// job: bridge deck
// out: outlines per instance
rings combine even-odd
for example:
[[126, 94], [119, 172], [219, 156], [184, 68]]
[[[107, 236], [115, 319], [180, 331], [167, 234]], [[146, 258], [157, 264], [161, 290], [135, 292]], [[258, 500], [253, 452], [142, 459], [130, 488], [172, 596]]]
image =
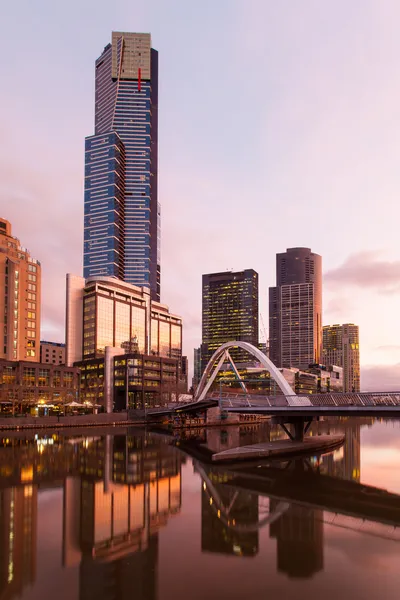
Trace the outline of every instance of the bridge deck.
[[260, 414], [273, 416], [298, 417], [310, 417], [312, 418], [322, 416], [342, 416], [383, 417], [400, 418], [400, 406], [310, 406], [301, 406], [297, 407], [291, 406], [262, 406], [258, 405], [246, 406], [228, 406], [224, 405], [223, 409], [231, 413], [250, 414]]

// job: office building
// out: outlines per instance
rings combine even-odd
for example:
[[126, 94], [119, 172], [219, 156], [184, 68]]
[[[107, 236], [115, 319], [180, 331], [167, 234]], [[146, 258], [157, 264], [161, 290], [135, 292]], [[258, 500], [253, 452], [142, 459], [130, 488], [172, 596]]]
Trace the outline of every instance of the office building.
[[[108, 412], [112, 412], [114, 408], [142, 408], [145, 402], [151, 406], [157, 405], [168, 396], [169, 401], [187, 390], [187, 363], [182, 354], [182, 318], [170, 313], [168, 307], [152, 300], [149, 288], [134, 286], [112, 277], [93, 277], [86, 280], [81, 277], [67, 275], [66, 330], [66, 364], [79, 366], [81, 370], [81, 389], [83, 397], [98, 404]], [[128, 394], [126, 394], [127, 368], [129, 373]], [[121, 364], [116, 364], [116, 358], [122, 355]]]
[[[105, 412], [112, 412], [112, 410], [139, 409], [165, 405], [178, 400], [180, 395], [186, 393], [187, 385], [182, 366], [184, 357], [180, 360], [158, 356], [135, 353], [128, 353], [111, 357], [111, 366], [107, 373], [107, 364], [104, 358], [92, 359], [74, 363], [80, 370], [80, 396], [82, 402], [87, 402], [99, 408], [104, 407]], [[113, 383], [109, 386], [105, 385], [109, 378]]]
[[126, 349], [136, 351], [141, 354], [169, 357], [179, 359], [182, 355], [182, 318], [170, 313], [168, 307], [152, 299], [148, 288], [134, 286], [111, 277], [92, 277], [87, 279], [67, 274], [66, 327], [66, 365], [79, 361], [105, 357], [107, 346], [117, 350], [119, 354], [124, 353]]
[[40, 362], [43, 363], [61, 364], [65, 364], [65, 343], [60, 343], [45, 341], [40, 341]]
[[[203, 275], [202, 282], [202, 334], [201, 357], [201, 368], [203, 372], [210, 358], [220, 345], [229, 341], [246, 341], [258, 347], [258, 275], [252, 268], [239, 272], [233, 272], [229, 271]], [[249, 354], [240, 349], [231, 349], [230, 353], [234, 361], [243, 362], [248, 362]]]
[[12, 236], [11, 224], [6, 219], [0, 219], [0, 316], [2, 327], [2, 332], [0, 342], [0, 359], [38, 361], [40, 352], [40, 319], [41, 267], [39, 262], [30, 256], [29, 251], [21, 246], [19, 240]]
[[150, 289], [152, 299], [160, 300], [160, 209], [157, 195], [158, 165], [158, 52], [151, 47], [151, 34], [113, 32], [111, 41], [96, 61], [95, 70], [95, 133], [86, 138], [85, 151], [84, 253], [84, 277], [101, 276], [113, 276], [132, 284]]
[[192, 386], [195, 390], [196, 389], [200, 381], [201, 377], [201, 347], [197, 348], [194, 348], [194, 372], [192, 380]]
[[359, 343], [359, 326], [352, 324], [348, 324], [340, 325], [336, 324], [323, 327], [323, 360], [325, 364], [334, 364], [343, 367], [344, 392], [360, 392], [360, 366]]
[[306, 368], [313, 363], [320, 363], [322, 340], [322, 261], [321, 256], [312, 252], [307, 248], [290, 248], [284, 253], [277, 254], [276, 269], [276, 286], [269, 288], [269, 357], [277, 367], [286, 367]]

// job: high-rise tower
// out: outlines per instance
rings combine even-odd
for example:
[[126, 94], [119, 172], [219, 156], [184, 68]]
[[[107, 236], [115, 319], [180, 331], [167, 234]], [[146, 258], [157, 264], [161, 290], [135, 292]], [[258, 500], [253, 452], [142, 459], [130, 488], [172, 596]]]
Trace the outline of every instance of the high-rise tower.
[[[201, 368], [203, 372], [212, 355], [218, 348], [222, 344], [229, 341], [246, 341], [257, 347], [258, 343], [258, 275], [252, 268], [239, 272], [223, 272], [203, 275], [202, 282], [203, 291], [202, 298], [202, 327]], [[230, 351], [234, 361], [248, 361], [248, 355], [244, 350], [234, 349]]]
[[359, 342], [359, 326], [352, 324], [348, 324], [340, 325], [336, 324], [323, 327], [323, 360], [325, 365], [337, 365], [343, 367], [343, 377], [344, 381], [343, 392], [360, 392], [360, 365]]
[[22, 247], [19, 240], [12, 236], [11, 224], [7, 220], [0, 218], [0, 315], [3, 331], [0, 342], [0, 359], [38, 361], [40, 354], [40, 321], [41, 283], [41, 264], [30, 255], [29, 251]]
[[277, 367], [289, 367], [306, 368], [312, 363], [320, 363], [322, 335], [322, 261], [321, 256], [312, 252], [307, 248], [290, 248], [284, 253], [277, 254], [277, 286], [269, 288], [269, 328], [270, 358]]
[[112, 43], [107, 45], [96, 63], [95, 96], [95, 135], [86, 138], [85, 151], [84, 277], [101, 276], [113, 276], [135, 285], [150, 288], [153, 300], [160, 300], [160, 209], [157, 196], [158, 162], [158, 52], [151, 47], [151, 34], [112, 32]]

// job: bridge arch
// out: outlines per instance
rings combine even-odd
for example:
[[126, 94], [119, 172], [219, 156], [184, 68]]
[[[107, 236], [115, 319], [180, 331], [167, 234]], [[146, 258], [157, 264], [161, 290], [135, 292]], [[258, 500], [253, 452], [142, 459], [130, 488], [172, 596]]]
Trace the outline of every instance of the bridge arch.
[[[269, 512], [258, 521], [251, 523], [241, 523], [233, 521], [229, 514], [235, 502], [237, 495], [237, 490], [230, 502], [229, 507], [225, 506], [215, 486], [209, 477], [202, 465], [196, 461], [195, 466], [195, 470], [199, 472], [200, 476], [203, 481], [203, 489], [209, 499], [211, 508], [225, 526], [238, 532], [243, 533], [255, 532], [268, 525], [272, 524], [276, 521], [281, 518], [290, 507], [290, 503], [281, 500], [274, 509], [273, 512]], [[258, 493], [257, 497], [262, 497]]]
[[[218, 348], [209, 361], [199, 383], [195, 396], [195, 401], [200, 401], [204, 399], [216, 377], [225, 360], [232, 362], [228, 350], [234, 347], [240, 347], [256, 358], [269, 372], [284, 394], [290, 396], [296, 395], [293, 390], [280, 371], [266, 355], [250, 343], [242, 341], [231, 341], [223, 344]], [[217, 360], [219, 361], [214, 370], [212, 370]]]

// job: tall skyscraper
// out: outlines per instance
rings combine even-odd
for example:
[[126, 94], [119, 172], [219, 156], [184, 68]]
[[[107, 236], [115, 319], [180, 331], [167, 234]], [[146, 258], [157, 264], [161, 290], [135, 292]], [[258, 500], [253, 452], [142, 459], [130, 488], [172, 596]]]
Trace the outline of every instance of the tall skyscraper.
[[360, 392], [360, 366], [359, 343], [359, 326], [352, 324], [348, 324], [340, 325], [336, 324], [323, 327], [323, 360], [324, 364], [329, 365], [334, 364], [342, 367], [344, 383], [343, 388], [344, 392]]
[[154, 300], [160, 300], [160, 209], [157, 196], [158, 165], [158, 52], [152, 48], [150, 34], [113, 32], [112, 39], [96, 62], [95, 93], [95, 135], [86, 138], [85, 149], [84, 269], [84, 277], [101, 276], [114, 276], [134, 285], [148, 287]]
[[312, 252], [307, 248], [290, 248], [284, 253], [277, 254], [276, 273], [276, 287], [269, 288], [269, 314], [270, 358], [277, 367], [289, 367], [306, 368], [312, 363], [320, 363], [322, 336], [322, 261], [321, 256]]
[[19, 240], [12, 236], [11, 225], [7, 220], [0, 218], [0, 315], [3, 332], [0, 341], [0, 359], [38, 361], [40, 354], [40, 319], [41, 267], [39, 262], [30, 256], [29, 251], [22, 247]]
[[[202, 284], [202, 331], [201, 364], [203, 371], [215, 350], [223, 343], [236, 340], [249, 342], [257, 347], [258, 343], [258, 275], [252, 268], [239, 272], [226, 272], [203, 275]], [[233, 360], [247, 360], [247, 354], [240, 349], [230, 350]]]

